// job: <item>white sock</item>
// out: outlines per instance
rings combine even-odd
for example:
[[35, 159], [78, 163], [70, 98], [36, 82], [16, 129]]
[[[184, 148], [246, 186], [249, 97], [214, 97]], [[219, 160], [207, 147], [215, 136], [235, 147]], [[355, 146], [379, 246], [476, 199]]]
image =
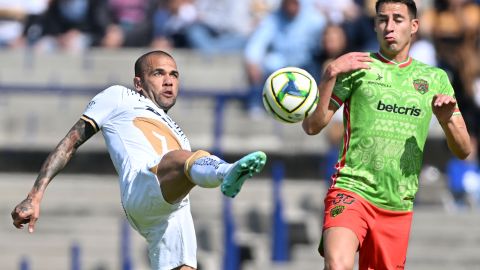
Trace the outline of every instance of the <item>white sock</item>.
[[227, 163], [216, 156], [212, 155], [197, 158], [192, 165], [190, 170], [190, 174], [192, 182], [199, 186], [207, 188], [214, 188], [219, 186], [222, 182], [224, 177], [232, 165], [232, 164]]

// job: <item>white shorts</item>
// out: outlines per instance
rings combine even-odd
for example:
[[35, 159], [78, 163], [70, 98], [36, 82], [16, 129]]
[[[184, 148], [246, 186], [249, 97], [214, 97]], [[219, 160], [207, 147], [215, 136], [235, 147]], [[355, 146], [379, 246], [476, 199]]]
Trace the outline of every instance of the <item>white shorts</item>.
[[155, 174], [146, 169], [139, 172], [128, 185], [125, 190], [125, 194], [122, 195], [123, 205], [128, 219], [131, 225], [147, 240], [149, 257], [152, 269], [157, 270], [170, 270], [182, 265], [186, 265], [197, 268], [196, 252], [197, 248], [196, 237], [190, 207], [189, 198], [188, 196], [180, 202], [173, 205], [165, 201], [161, 193], [159, 183]]

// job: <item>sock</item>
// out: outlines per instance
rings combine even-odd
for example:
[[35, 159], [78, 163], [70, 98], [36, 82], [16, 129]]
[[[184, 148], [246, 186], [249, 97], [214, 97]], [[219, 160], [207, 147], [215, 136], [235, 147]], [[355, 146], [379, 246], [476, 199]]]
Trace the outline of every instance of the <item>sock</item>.
[[185, 171], [188, 178], [195, 184], [199, 186], [207, 188], [211, 188], [218, 187], [222, 182], [224, 177], [232, 165], [222, 160], [216, 156], [211, 155], [204, 151], [196, 151], [192, 157], [185, 163]]

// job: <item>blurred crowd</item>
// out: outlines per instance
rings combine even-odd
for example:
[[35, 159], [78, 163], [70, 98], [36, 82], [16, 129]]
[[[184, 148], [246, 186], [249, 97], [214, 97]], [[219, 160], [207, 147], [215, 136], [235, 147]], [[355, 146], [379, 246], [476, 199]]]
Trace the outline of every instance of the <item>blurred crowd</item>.
[[[348, 51], [376, 51], [378, 46], [373, 28], [374, 6], [375, 0], [256, 0], [233, 1], [229, 0], [12, 0], [0, 0], [0, 47], [9, 48], [27, 47], [42, 52], [61, 50], [75, 52], [81, 52], [92, 47], [114, 48], [131, 47], [145, 47], [163, 49], [185, 48], [197, 50], [207, 54], [236, 52], [244, 55], [246, 72], [253, 92], [258, 92], [264, 80], [272, 71], [285, 66], [295, 66], [307, 69], [319, 79], [324, 64]], [[480, 107], [480, 0], [416, 0], [419, 11], [420, 29], [411, 51], [414, 58], [447, 70], [468, 123], [477, 130], [476, 116]], [[252, 98], [247, 105], [254, 116], [261, 107], [261, 100]]]

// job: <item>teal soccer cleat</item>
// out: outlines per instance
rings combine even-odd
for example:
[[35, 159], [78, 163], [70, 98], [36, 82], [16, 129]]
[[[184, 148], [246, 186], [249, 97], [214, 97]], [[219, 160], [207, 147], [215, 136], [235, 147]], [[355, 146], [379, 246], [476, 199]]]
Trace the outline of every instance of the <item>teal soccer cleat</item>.
[[259, 151], [248, 154], [233, 164], [229, 171], [225, 176], [221, 185], [221, 190], [224, 195], [230, 197], [235, 197], [239, 193], [242, 186], [246, 179], [252, 177], [255, 173], [259, 173], [265, 165], [267, 158], [266, 154], [262, 151]]

